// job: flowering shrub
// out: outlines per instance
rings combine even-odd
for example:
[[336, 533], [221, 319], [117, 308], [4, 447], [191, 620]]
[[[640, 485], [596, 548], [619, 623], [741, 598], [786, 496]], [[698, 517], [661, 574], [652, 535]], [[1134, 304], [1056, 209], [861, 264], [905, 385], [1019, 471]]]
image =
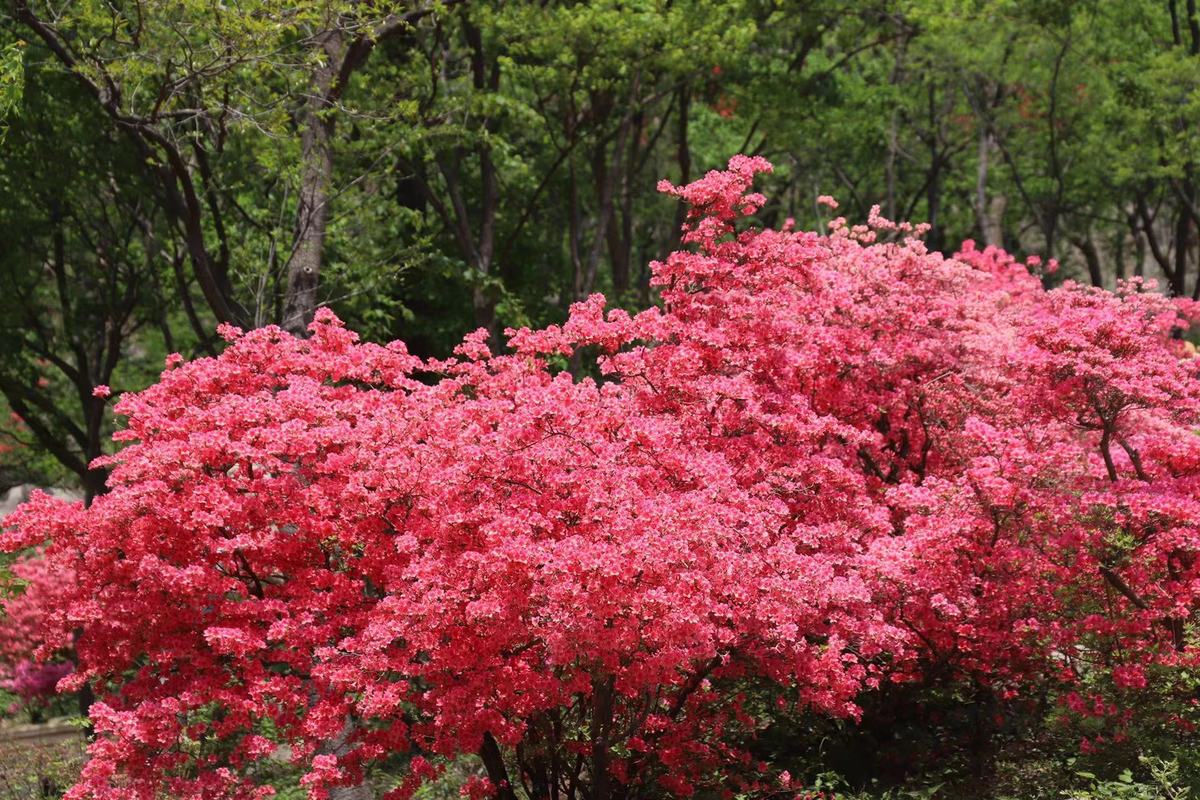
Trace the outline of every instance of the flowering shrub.
[[68, 662], [43, 663], [28, 659], [15, 664], [12, 677], [4, 682], [4, 688], [8, 688], [18, 696], [28, 701], [52, 696], [58, 681], [72, 671], [72, 665]]
[[[51, 541], [46, 557], [75, 565], [79, 579], [49, 620], [49, 647], [66, 645], [77, 628], [80, 671], [62, 684], [94, 682], [102, 699], [91, 711], [99, 738], [72, 798], [263, 797], [252, 766], [287, 742], [313, 797], [361, 779], [364, 768], [397, 752], [412, 755], [398, 798], [437, 776], [443, 756], [477, 752], [488, 773], [465, 788], [470, 797], [559, 794], [603, 800], [629, 790], [685, 796], [704, 788], [779, 791], [743, 746], [759, 725], [742, 688], [770, 685], [779, 705], [853, 718], [861, 691], [938, 669], [1015, 695], [1030, 681], [1068, 683], [1105, 668], [1123, 693], [1195, 660], [1185, 624], [1196, 611], [1200, 380], [1172, 337], [1188, 311], [1133, 284], [1115, 295], [1072, 285], [1045, 292], [1031, 265], [967, 245], [954, 259], [927, 252], [914, 228], [879, 217], [853, 228], [838, 218], [828, 234], [743, 227], [765, 200], [749, 188], [766, 161], [741, 157], [687, 187], [661, 186], [690, 205], [682, 249], [652, 268], [662, 305], [631, 316], [592, 296], [561, 326], [509, 332], [509, 354], [491, 354], [483, 330], [467, 337], [450, 360], [418, 360], [400, 344], [363, 344], [325, 309], [302, 341], [276, 329], [222, 331], [231, 344], [219, 358], [169, 364], [159, 383], [116, 404], [127, 420], [107, 493], [88, 508], [39, 495], [9, 519], [8, 549]], [[599, 353], [599, 378], [577, 379], [550, 366], [584, 348]]]
[[10, 569], [20, 587], [15, 595], [0, 603], [0, 688], [8, 690], [17, 696], [20, 706], [35, 713], [52, 698], [57, 682], [73, 670], [72, 663], [58, 659], [53, 647], [45, 647], [48, 618], [62, 597], [71, 591], [72, 572], [48, 561], [38, 555], [19, 558]]

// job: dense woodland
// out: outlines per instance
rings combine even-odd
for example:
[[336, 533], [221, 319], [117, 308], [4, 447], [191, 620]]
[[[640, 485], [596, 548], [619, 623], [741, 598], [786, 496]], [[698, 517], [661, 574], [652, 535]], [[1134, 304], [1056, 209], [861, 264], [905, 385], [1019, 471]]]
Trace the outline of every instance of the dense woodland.
[[[0, 19], [0, 489], [28, 483], [77, 489], [89, 500], [105, 492], [108, 467], [92, 461], [112, 449], [112, 407], [96, 386], [129, 393], [154, 383], [169, 353], [191, 358], [222, 353], [221, 322], [247, 330], [274, 324], [300, 336], [323, 305], [370, 341], [403, 340], [418, 357], [446, 357], [467, 332], [482, 328], [497, 347], [506, 328], [562, 323], [571, 305], [601, 291], [613, 306], [639, 310], [655, 303], [650, 264], [678, 248], [686, 203], [659, 188], [660, 178], [682, 187], [739, 153], [770, 159], [775, 171], [757, 180], [768, 201], [756, 214], [763, 227], [824, 230], [836, 214], [855, 224], [873, 216], [928, 223], [928, 248], [953, 253], [969, 240], [1059, 268], [1038, 273], [1046, 288], [1073, 281], [1110, 289], [1143, 278], [1167, 296], [1200, 299], [1200, 14], [1195, 0], [906, 0], [484, 2], [74, 1], [10, 0]], [[755, 755], [789, 767], [816, 790], [895, 791], [926, 798], [945, 779], [959, 796], [1019, 796], [1035, 782], [1044, 796], [1180, 797], [1199, 765], [1176, 760], [1177, 732], [1132, 732], [1115, 754], [1087, 764], [1076, 734], [1048, 726], [1054, 698], [1039, 696], [1014, 717], [979, 685], [928, 682], [869, 695], [861, 724], [811, 717], [778, 720], [754, 745]]]

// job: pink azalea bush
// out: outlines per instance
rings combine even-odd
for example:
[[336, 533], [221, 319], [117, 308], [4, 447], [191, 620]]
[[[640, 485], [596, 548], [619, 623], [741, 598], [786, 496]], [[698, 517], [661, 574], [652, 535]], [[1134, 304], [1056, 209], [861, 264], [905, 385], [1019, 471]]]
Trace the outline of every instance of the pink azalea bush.
[[68, 662], [41, 662], [27, 659], [18, 662], [12, 672], [11, 678], [5, 680], [0, 684], [28, 703], [53, 696], [57, 682], [72, 672], [72, 665]]
[[[399, 753], [411, 755], [397, 799], [437, 776], [445, 757], [476, 752], [487, 771], [464, 790], [471, 796], [588, 796], [778, 790], [744, 748], [763, 721], [744, 690], [768, 686], [780, 707], [854, 718], [860, 693], [938, 668], [1012, 694], [1034, 681], [1073, 684], [1085, 672], [1109, 669], [1117, 690], [1134, 693], [1196, 661], [1186, 624], [1196, 614], [1200, 388], [1196, 367], [1172, 337], [1190, 311], [1134, 284], [1114, 294], [1072, 285], [1046, 292], [1030, 264], [967, 245], [953, 259], [925, 251], [917, 229], [873, 215], [867, 226], [835, 220], [829, 233], [759, 229], [745, 222], [766, 200], [749, 189], [765, 160], [740, 157], [691, 185], [660, 187], [689, 204], [683, 248], [652, 268], [662, 305], [631, 316], [595, 296], [573, 307], [565, 325], [508, 331], [508, 353], [490, 353], [485, 332], [469, 335], [450, 360], [419, 360], [400, 343], [364, 344], [325, 309], [302, 340], [274, 328], [223, 331], [230, 344], [221, 357], [170, 363], [158, 384], [116, 403], [126, 422], [107, 493], [88, 508], [39, 495], [10, 518], [2, 546], [21, 549], [50, 540], [46, 558], [75, 566], [78, 579], [49, 618], [47, 647], [66, 647], [76, 630], [80, 669], [63, 688], [93, 682], [101, 699], [91, 712], [99, 737], [73, 798], [264, 798], [252, 767], [286, 742], [313, 798]], [[577, 378], [552, 366], [582, 351], [598, 354], [598, 378]], [[1122, 654], [1106, 668], [1088, 664], [1098, 650]]]
[[12, 565], [11, 572], [19, 586], [14, 595], [0, 604], [0, 687], [16, 695], [20, 703], [12, 710], [38, 710], [54, 697], [57, 682], [72, 671], [74, 665], [62, 659], [47, 642], [49, 617], [64, 594], [70, 592], [73, 579], [73, 571], [34, 554], [20, 558]]

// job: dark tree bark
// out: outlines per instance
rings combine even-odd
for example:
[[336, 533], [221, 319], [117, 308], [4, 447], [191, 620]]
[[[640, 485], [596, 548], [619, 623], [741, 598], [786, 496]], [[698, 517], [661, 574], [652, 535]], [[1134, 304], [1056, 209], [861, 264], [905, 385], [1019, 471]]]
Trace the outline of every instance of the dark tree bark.
[[328, 219], [333, 163], [332, 151], [334, 91], [343, 59], [345, 45], [342, 32], [335, 28], [324, 32], [318, 39], [325, 58], [314, 70], [311, 91], [305, 103], [302, 125], [299, 200], [293, 253], [287, 264], [287, 278], [282, 327], [296, 335], [304, 335], [316, 309], [318, 288]]
[[[376, 793], [371, 781], [364, 779], [361, 783], [352, 786], [336, 787], [330, 790], [329, 796], [330, 800], [375, 800]], [[348, 717], [340, 734], [325, 744], [321, 749], [322, 753], [338, 756], [345, 756], [352, 748], [352, 740], [356, 729], [356, 725], [352, 718]]]
[[1097, 288], [1104, 286], [1102, 263], [1098, 250], [1090, 234], [1084, 237], [1072, 237], [1071, 242], [1083, 255], [1088, 270], [1090, 283]]
[[484, 734], [483, 741], [480, 752], [480, 757], [491, 781], [497, 789], [497, 800], [516, 800], [516, 795], [505, 766], [503, 757], [498, 744], [492, 734], [489, 732]]

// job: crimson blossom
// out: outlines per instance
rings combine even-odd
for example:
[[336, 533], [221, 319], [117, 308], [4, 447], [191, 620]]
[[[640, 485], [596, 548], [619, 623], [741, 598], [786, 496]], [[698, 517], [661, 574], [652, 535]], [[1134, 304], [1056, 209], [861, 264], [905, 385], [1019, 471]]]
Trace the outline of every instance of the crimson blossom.
[[63, 569], [61, 563], [51, 563], [36, 553], [18, 558], [9, 570], [17, 585], [12, 596], [3, 602], [3, 613], [0, 617], [0, 687], [13, 693], [28, 710], [36, 711], [53, 697], [56, 683], [72, 671], [74, 665], [52, 653], [42, 651], [48, 617], [56, 608], [65, 592], [70, 592], [73, 575], [70, 569]]
[[[257, 766], [286, 746], [313, 798], [388, 768], [402, 781], [387, 797], [405, 797], [457, 755], [476, 754], [483, 770], [464, 791], [503, 798], [685, 796], [702, 789], [752, 792], [769, 784], [744, 747], [762, 722], [764, 696], [781, 709], [855, 717], [860, 692], [923, 674], [970, 675], [1001, 693], [1108, 670], [1127, 693], [1195, 659], [1186, 624], [1196, 613], [1200, 379], [1172, 334], [1186, 323], [1181, 306], [1133, 284], [1114, 294], [1073, 285], [1046, 292], [1032, 264], [968, 245], [952, 259], [926, 250], [914, 228], [873, 215], [866, 226], [835, 220], [829, 234], [750, 227], [765, 198], [749, 190], [765, 160], [741, 157], [687, 187], [660, 186], [690, 206], [681, 249], [652, 269], [662, 304], [632, 316], [594, 296], [574, 306], [565, 325], [508, 332], [509, 353], [491, 354], [483, 330], [467, 337], [450, 360], [421, 360], [396, 343], [363, 344], [325, 309], [302, 340], [275, 328], [223, 331], [230, 344], [220, 357], [170, 364], [157, 384], [116, 404], [126, 421], [107, 492], [88, 508], [39, 495], [12, 516], [2, 544], [11, 550], [48, 542], [47, 557], [75, 564], [79, 580], [50, 623], [51, 648], [76, 639], [80, 670], [59, 687], [95, 684], [93, 755], [70, 799], [267, 797]], [[595, 377], [574, 377], [560, 366], [578, 354], [598, 354]], [[1125, 655], [1098, 664], [1098, 649]]]

